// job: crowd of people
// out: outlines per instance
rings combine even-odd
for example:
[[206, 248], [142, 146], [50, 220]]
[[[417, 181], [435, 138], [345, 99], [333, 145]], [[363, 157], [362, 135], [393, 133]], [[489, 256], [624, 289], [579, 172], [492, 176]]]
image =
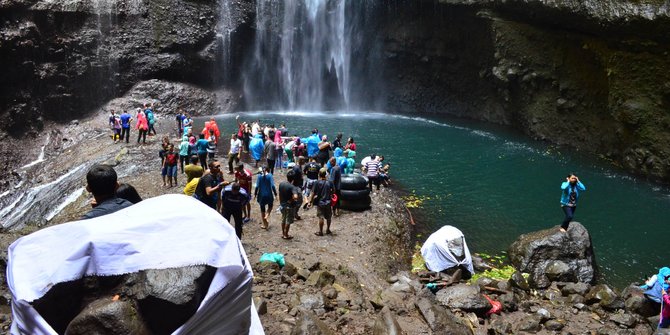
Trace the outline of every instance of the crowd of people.
[[146, 144], [146, 139], [147, 135], [154, 136], [157, 134], [155, 129], [156, 117], [155, 112], [156, 108], [154, 103], [144, 103], [143, 107], [137, 108], [134, 118], [127, 110], [123, 110], [120, 115], [111, 109], [108, 121], [109, 126], [112, 131], [112, 138], [115, 144], [125, 139], [125, 143], [129, 143], [130, 135], [130, 131], [133, 126], [133, 122], [136, 121], [134, 128], [138, 130], [137, 144], [138, 143]]
[[[237, 132], [230, 135], [230, 143], [227, 156], [227, 178], [217, 155], [221, 133], [214, 117], [206, 121], [201, 131], [196, 132], [194, 122], [190, 115], [179, 109], [175, 118], [176, 132], [181, 141], [173, 143], [168, 136], [163, 137], [160, 146], [161, 174], [164, 187], [179, 187], [177, 176], [181, 173], [186, 177], [183, 193], [192, 196], [222, 214], [229, 222], [234, 223], [237, 236], [242, 239], [244, 224], [251, 220], [252, 201], [257, 200], [261, 216], [260, 228], [268, 230], [275, 201], [279, 203], [278, 210], [281, 214], [282, 239], [292, 239], [289, 226], [296, 220], [302, 220], [298, 211], [316, 207], [319, 229], [315, 234], [319, 236], [332, 234], [331, 225], [333, 216], [339, 216], [340, 183], [342, 174], [354, 172], [357, 145], [352, 136], [344, 143], [341, 132], [331, 142], [315, 128], [306, 139], [295, 135], [290, 136], [286, 125], [261, 124], [260, 120], [241, 122], [237, 116]], [[112, 110], [109, 121], [115, 143], [125, 140], [128, 144], [133, 121], [137, 120], [135, 128], [139, 130], [137, 143], [145, 143], [147, 135], [155, 135], [155, 105], [151, 103], [139, 108], [134, 117], [125, 111], [119, 116]], [[385, 157], [372, 155], [362, 159], [362, 173], [368, 177], [370, 190], [381, 185], [389, 185], [388, 171], [391, 165], [383, 163]], [[95, 207], [86, 217], [90, 217], [129, 206], [130, 201], [110, 190], [112, 186], [108, 184], [107, 191], [91, 191], [96, 199], [93, 203]], [[95, 166], [89, 173], [93, 176], [88, 185], [95, 185], [96, 175], [113, 174], [116, 181], [114, 169]], [[286, 175], [286, 181], [275, 185], [274, 173], [280, 171]], [[246, 167], [242, 159], [248, 160], [253, 166]], [[99, 200], [96, 194], [104, 194]], [[141, 199], [138, 194], [133, 200]]]
[[[296, 220], [301, 220], [300, 211], [316, 206], [319, 230], [314, 235], [321, 236], [331, 234], [332, 217], [340, 215], [341, 175], [355, 173], [357, 144], [351, 136], [342, 144], [343, 134], [339, 132], [331, 142], [315, 128], [308, 137], [290, 136], [286, 125], [261, 124], [260, 120], [249, 122], [240, 122], [237, 116], [237, 132], [230, 135], [230, 144], [227, 157], [228, 178], [224, 177], [222, 164], [216, 157], [221, 134], [215, 119], [210, 118], [199, 133], [194, 133], [194, 120], [180, 109], [176, 116], [176, 131], [181, 140], [177, 147], [166, 135], [162, 140], [159, 153], [163, 186], [170, 187], [178, 186], [177, 176], [179, 171], [187, 177], [183, 193], [192, 196], [218, 212], [229, 222], [233, 219], [237, 238], [243, 237], [243, 225], [251, 220], [252, 199], [257, 201], [261, 215], [260, 227], [267, 230], [270, 225], [270, 217], [276, 200], [281, 214], [281, 238], [289, 240], [293, 238], [289, 233], [291, 224]], [[106, 165], [95, 165], [88, 171], [86, 189], [93, 194], [92, 207], [81, 219], [88, 219], [108, 214], [132, 205], [142, 200], [137, 191], [129, 184], [119, 184], [114, 169]], [[119, 116], [112, 110], [108, 121], [114, 143], [125, 140], [128, 144], [133, 121], [138, 132], [137, 143], [146, 143], [146, 137], [156, 135], [155, 125], [156, 120], [154, 103], [147, 103], [137, 109], [134, 117], [124, 110]], [[641, 287], [648, 296], [656, 296], [663, 307], [659, 327], [664, 328], [670, 326], [670, 299], [667, 292], [670, 284], [670, 269], [662, 268], [658, 275], [653, 276]], [[569, 173], [561, 187], [561, 207], [565, 215], [560, 227], [561, 232], [566, 233], [574, 216], [579, 195], [587, 189], [574, 173]], [[384, 156], [371, 154], [360, 161], [361, 173], [367, 177], [370, 192], [390, 184], [389, 172], [390, 164], [384, 162]], [[285, 170], [286, 180], [275, 186], [274, 172]], [[242, 163], [243, 155], [248, 155], [247, 160], [254, 164], [254, 173]]]

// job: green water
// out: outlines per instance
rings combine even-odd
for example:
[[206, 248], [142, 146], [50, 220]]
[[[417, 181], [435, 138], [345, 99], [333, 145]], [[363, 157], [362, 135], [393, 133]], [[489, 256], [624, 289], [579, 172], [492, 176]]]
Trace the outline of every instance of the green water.
[[[372, 153], [383, 154], [391, 166], [391, 177], [405, 189], [425, 199], [419, 217], [431, 232], [446, 224], [455, 226], [464, 232], [471, 251], [493, 254], [504, 250], [521, 234], [558, 225], [564, 218], [559, 205], [561, 181], [573, 170], [588, 189], [581, 195], [575, 219], [585, 225], [591, 234], [598, 264], [606, 282], [621, 287], [655, 272], [667, 259], [662, 253], [665, 219], [670, 217], [670, 190], [630, 177], [606, 164], [585, 158], [573, 152], [559, 151], [545, 143], [532, 141], [507, 129], [459, 120], [426, 119], [370, 113], [336, 114], [312, 112], [258, 112], [240, 114], [243, 120], [260, 119], [262, 123], [286, 123], [290, 133], [305, 137], [315, 127], [332, 140], [337, 132], [354, 137], [358, 146], [358, 160]], [[235, 129], [233, 115], [220, 116], [217, 124], [229, 134]]]

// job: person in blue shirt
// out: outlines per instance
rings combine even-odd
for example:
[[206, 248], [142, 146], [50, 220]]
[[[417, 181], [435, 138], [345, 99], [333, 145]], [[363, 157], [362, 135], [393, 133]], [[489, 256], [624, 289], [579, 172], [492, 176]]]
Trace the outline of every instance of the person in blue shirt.
[[125, 135], [125, 139], [126, 143], [129, 143], [129, 139], [130, 133], [131, 123], [133, 120], [132, 116], [126, 111], [124, 110], [120, 117], [122, 130], [121, 135], [121, 139], [122, 141]]
[[209, 141], [205, 139], [205, 138], [204, 134], [200, 134], [198, 139], [196, 143], [197, 154], [199, 158], [201, 166], [205, 169], [206, 169], [207, 165], [207, 150], [209, 143]]
[[570, 173], [567, 177], [565, 182], [563, 182], [561, 186], [562, 192], [560, 203], [561, 201], [561, 207], [565, 213], [565, 217], [562, 223], [560, 230], [562, 232], [566, 232], [570, 223], [573, 219], [577, 204], [577, 201], [579, 197], [579, 193], [586, 190], [585, 186], [580, 182], [578, 177], [574, 173]]
[[262, 221], [261, 229], [267, 229], [269, 225], [268, 219], [272, 211], [274, 198], [278, 197], [272, 174], [269, 171], [268, 167], [265, 166], [260, 168], [255, 187], [254, 196], [257, 200], [260, 206]]

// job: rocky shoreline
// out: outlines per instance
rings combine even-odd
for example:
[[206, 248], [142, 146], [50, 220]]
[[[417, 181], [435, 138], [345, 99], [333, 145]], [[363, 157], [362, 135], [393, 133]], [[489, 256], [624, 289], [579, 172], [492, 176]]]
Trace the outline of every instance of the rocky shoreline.
[[[545, 240], [559, 251], [550, 254], [528, 253], [529, 247], [510, 247], [509, 257], [516, 268], [531, 274], [528, 279], [518, 271], [509, 279], [493, 279], [481, 277], [471, 284], [455, 279], [446, 287], [435, 293], [426, 288], [420, 277], [409, 272], [415, 230], [398, 189], [383, 189], [372, 196], [372, 209], [364, 212], [347, 212], [333, 221], [334, 236], [317, 237], [313, 234], [317, 225], [315, 210], [304, 211], [302, 220], [291, 227], [292, 242], [280, 239], [279, 214], [272, 213], [269, 230], [261, 230], [259, 212], [254, 203], [251, 223], [245, 225], [243, 243], [255, 274], [253, 294], [266, 334], [394, 334], [402, 332], [409, 334], [514, 334], [527, 333], [550, 334], [651, 334], [658, 319], [658, 311], [633, 284], [620, 292], [595, 282], [595, 259], [587, 233], [580, 224], [573, 224], [569, 236], [564, 236], [555, 229], [528, 234], [521, 237], [517, 246]], [[27, 183], [36, 184], [72, 170], [86, 162], [99, 161], [115, 165], [122, 181], [134, 185], [145, 198], [168, 193], [179, 193], [181, 188], [163, 188], [159, 180], [157, 148], [162, 135], [172, 133], [172, 119], [168, 115], [159, 120], [159, 135], [149, 138], [147, 145], [113, 144], [107, 139], [106, 113], [100, 112], [93, 117], [63, 126], [47, 127], [52, 138], [43, 162], [36, 164]], [[76, 219], [88, 209], [88, 195], [82, 194], [51, 220], [17, 229], [7, 229], [0, 234], [3, 271], [6, 264], [6, 247], [16, 239], [40, 228]], [[9, 306], [11, 298], [4, 280], [0, 292], [0, 318], [2, 333], [7, 333], [11, 318]], [[258, 263], [260, 256], [267, 252], [278, 252], [284, 255], [287, 264], [282, 268], [274, 263]], [[483, 295], [502, 303], [502, 313], [485, 316], [491, 305]], [[141, 96], [131, 95], [109, 104], [117, 106], [134, 105]], [[181, 89], [174, 89], [160, 98], [167, 103]], [[481, 262], [477, 262], [477, 273], [487, 269]], [[276, 172], [277, 183], [284, 178], [283, 172]], [[84, 186], [81, 177], [79, 184], [71, 187]], [[573, 242], [563, 243], [569, 237]]]

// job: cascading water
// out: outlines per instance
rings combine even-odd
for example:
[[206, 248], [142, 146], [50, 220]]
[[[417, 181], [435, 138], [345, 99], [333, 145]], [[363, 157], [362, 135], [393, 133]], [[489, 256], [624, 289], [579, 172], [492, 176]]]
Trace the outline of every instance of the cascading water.
[[259, 0], [257, 4], [257, 27], [253, 58], [244, 73], [244, 84], [246, 103], [251, 109], [260, 108], [302, 110], [318, 110], [349, 109], [351, 105], [350, 91], [351, 87], [352, 33], [350, 18], [346, 18], [352, 6], [358, 6], [366, 1], [349, 3], [345, 0]]
[[222, 1], [221, 6], [221, 12], [217, 37], [220, 41], [221, 45], [221, 70], [222, 74], [220, 79], [222, 80], [223, 84], [229, 84], [232, 78], [231, 75], [233, 68], [232, 44], [233, 20], [232, 10], [230, 1]]

